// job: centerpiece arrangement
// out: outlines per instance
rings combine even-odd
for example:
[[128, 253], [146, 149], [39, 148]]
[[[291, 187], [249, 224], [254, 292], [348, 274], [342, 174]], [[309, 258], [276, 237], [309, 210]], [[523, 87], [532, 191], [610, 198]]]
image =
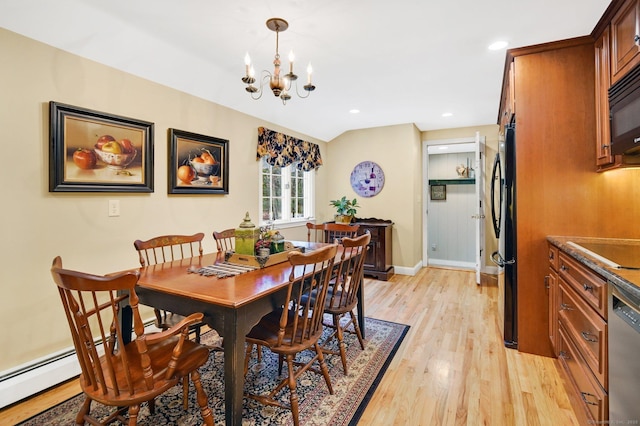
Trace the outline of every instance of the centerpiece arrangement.
[[285, 238], [276, 230], [270, 225], [263, 226], [258, 228], [252, 223], [248, 211], [243, 221], [235, 231], [235, 252], [229, 254], [225, 256], [226, 261], [230, 263], [259, 267], [263, 267], [286, 261], [287, 259], [287, 251], [294, 249], [293, 245], [289, 242], [285, 242]]

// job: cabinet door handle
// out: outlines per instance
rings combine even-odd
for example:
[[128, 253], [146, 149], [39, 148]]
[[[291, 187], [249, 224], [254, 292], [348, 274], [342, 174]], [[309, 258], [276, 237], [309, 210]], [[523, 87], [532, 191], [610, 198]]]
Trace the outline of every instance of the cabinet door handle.
[[554, 259], [554, 252], [550, 252], [549, 255], [549, 259], [552, 260]]
[[549, 289], [550, 287], [549, 280], [550, 276], [548, 275], [547, 274], [544, 278], [545, 288]]
[[581, 334], [584, 340], [589, 341], [587, 342], [597, 343], [598, 341], [597, 336], [587, 331], [582, 331]]
[[638, 44], [639, 41], [640, 43], [640, 35], [636, 34], [634, 37], [634, 43]]
[[564, 264], [562, 264], [560, 268], [562, 272], [563, 271], [567, 271], [570, 269]]
[[561, 310], [573, 310], [573, 308], [569, 305], [565, 303], [562, 303], [560, 306]]
[[560, 351], [559, 353], [559, 357], [566, 360], [569, 360], [570, 358], [567, 352], [563, 351]]
[[598, 402], [593, 402], [587, 400], [587, 397], [590, 397], [596, 400], [597, 401], [597, 397], [595, 395], [585, 392], [580, 392], [581, 394], [582, 399], [584, 403], [589, 405], [593, 405], [597, 406], [598, 404]]
[[585, 283], [582, 284], [584, 290], [587, 291], [592, 292], [593, 290], [593, 286], [589, 285]]

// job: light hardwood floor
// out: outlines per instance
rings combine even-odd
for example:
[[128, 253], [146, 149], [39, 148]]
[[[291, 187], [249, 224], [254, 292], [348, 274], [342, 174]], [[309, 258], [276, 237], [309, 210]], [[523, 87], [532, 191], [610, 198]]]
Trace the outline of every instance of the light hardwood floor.
[[[481, 286], [475, 285], [473, 272], [425, 267], [414, 277], [397, 275], [386, 282], [367, 279], [365, 283], [366, 316], [407, 324], [412, 326], [359, 422], [363, 425], [490, 425], [509, 426], [532, 425], [579, 425], [570, 405], [554, 359], [521, 353], [504, 347], [496, 316], [498, 288], [491, 280]], [[76, 382], [72, 382], [0, 411], [0, 424], [15, 424], [79, 392]]]

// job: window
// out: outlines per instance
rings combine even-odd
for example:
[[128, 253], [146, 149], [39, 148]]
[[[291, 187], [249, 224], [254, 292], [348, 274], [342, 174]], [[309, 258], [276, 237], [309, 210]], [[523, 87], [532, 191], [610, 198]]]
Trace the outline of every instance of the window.
[[260, 187], [261, 211], [261, 222], [282, 223], [304, 221], [313, 216], [313, 205], [314, 171], [304, 172], [298, 169], [296, 163], [286, 167], [268, 165], [264, 158], [260, 160], [260, 169], [261, 183]]

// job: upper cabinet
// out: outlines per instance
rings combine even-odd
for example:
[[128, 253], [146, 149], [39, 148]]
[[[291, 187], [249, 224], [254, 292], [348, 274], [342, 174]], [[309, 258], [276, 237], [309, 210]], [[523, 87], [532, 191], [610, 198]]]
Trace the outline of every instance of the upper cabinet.
[[610, 23], [611, 39], [611, 50], [610, 54], [611, 62], [611, 84], [615, 83], [637, 64], [640, 63], [640, 0], [626, 0], [622, 4], [613, 17]]
[[596, 40], [595, 47], [595, 65], [596, 81], [595, 94], [596, 116], [596, 163], [598, 168], [602, 168], [615, 164], [615, 157], [611, 154], [610, 145], [610, 132], [609, 111], [608, 92], [611, 80], [609, 51], [610, 39], [610, 30], [607, 26], [601, 36]]
[[596, 78], [595, 97], [596, 119], [596, 164], [598, 172], [620, 167], [638, 166], [640, 159], [621, 155], [615, 156], [611, 154], [611, 141], [608, 91], [611, 86], [623, 77], [636, 65], [640, 63], [640, 0], [613, 0], [596, 26], [592, 34], [595, 41], [595, 68]]

